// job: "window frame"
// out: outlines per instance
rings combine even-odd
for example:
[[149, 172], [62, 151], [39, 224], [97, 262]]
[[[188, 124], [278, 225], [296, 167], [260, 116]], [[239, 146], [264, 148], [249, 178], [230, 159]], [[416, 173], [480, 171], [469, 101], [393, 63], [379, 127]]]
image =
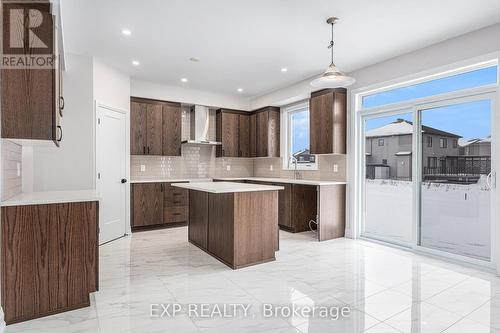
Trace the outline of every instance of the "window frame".
[[379, 138], [378, 141], [378, 146], [381, 147], [385, 146], [385, 142], [384, 138]]
[[439, 148], [443, 149], [447, 149], [448, 147], [448, 142], [447, 138], [440, 137], [439, 140]]
[[433, 137], [429, 135], [427, 137], [427, 146], [428, 148], [432, 148], [433, 146]]
[[297, 163], [296, 168], [294, 162], [291, 162], [292, 150], [291, 144], [292, 140], [292, 127], [291, 116], [295, 113], [310, 111], [309, 99], [303, 101], [282, 107], [281, 110], [281, 130], [282, 136], [281, 134], [282, 145], [281, 143], [282, 151], [285, 153], [282, 159], [282, 170], [298, 170], [302, 171], [307, 170], [318, 170], [318, 166], [319, 164], [317, 155], [315, 155], [315, 162], [305, 163]]

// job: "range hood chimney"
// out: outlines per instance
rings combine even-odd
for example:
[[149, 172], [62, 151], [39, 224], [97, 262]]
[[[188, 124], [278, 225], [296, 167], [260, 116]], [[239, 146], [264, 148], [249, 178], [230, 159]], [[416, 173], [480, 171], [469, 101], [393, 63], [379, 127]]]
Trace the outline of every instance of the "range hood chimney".
[[194, 105], [190, 107], [190, 139], [181, 142], [184, 144], [197, 145], [221, 145], [221, 142], [211, 141], [208, 135], [210, 123], [210, 111], [208, 107], [199, 105]]

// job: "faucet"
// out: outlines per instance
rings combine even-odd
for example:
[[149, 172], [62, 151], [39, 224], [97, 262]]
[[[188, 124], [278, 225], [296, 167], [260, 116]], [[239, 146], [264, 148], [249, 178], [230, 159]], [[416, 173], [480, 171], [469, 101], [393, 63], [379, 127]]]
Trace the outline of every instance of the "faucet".
[[296, 179], [300, 179], [298, 169], [297, 171], [297, 166], [298, 162], [295, 156], [292, 155], [289, 162], [294, 163], [294, 177], [295, 181]]

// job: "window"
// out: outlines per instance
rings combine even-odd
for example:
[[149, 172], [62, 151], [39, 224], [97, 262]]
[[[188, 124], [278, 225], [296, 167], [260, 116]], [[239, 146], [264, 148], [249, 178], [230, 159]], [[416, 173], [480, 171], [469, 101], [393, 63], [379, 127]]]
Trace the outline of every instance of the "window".
[[316, 156], [310, 153], [310, 144], [309, 109], [309, 102], [298, 104], [285, 108], [284, 115], [286, 115], [286, 130], [287, 154], [284, 163], [285, 168], [291, 169], [308, 170], [317, 170]]
[[378, 139], [378, 146], [384, 146], [384, 140], [385, 139], [382, 138]]
[[453, 148], [458, 148], [458, 140], [457, 139], [453, 139]]
[[427, 139], [427, 147], [432, 147], [433, 145], [433, 138], [430, 136], [428, 136]]
[[421, 98], [428, 97], [451, 92], [497, 83], [498, 72], [498, 66], [490, 66], [492, 67], [483, 68], [467, 72], [427, 81], [420, 83], [397, 88], [384, 91], [369, 95], [363, 96], [362, 101], [362, 108], [368, 108], [375, 107]]
[[435, 168], [437, 165], [437, 158], [435, 157], [428, 157], [428, 167], [431, 168]]
[[382, 159], [382, 164], [387, 165], [388, 162], [387, 159]]
[[447, 146], [447, 139], [445, 138], [440, 138], [440, 148], [447, 148], [448, 144]]

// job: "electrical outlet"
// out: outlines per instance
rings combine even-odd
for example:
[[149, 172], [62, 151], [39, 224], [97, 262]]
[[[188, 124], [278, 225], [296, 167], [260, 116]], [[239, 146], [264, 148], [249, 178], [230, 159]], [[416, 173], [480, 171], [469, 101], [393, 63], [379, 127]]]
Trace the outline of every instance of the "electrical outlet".
[[269, 168], [270, 171], [273, 171], [273, 165], [270, 165]]
[[145, 172], [146, 170], [146, 166], [142, 164], [140, 166], [140, 170], [141, 172]]
[[338, 171], [338, 164], [334, 164], [333, 167], [333, 172], [337, 173]]
[[231, 165], [226, 165], [226, 170], [229, 171], [231, 170]]
[[17, 173], [17, 177], [20, 177], [21, 175], [21, 163], [17, 162], [16, 165]]

